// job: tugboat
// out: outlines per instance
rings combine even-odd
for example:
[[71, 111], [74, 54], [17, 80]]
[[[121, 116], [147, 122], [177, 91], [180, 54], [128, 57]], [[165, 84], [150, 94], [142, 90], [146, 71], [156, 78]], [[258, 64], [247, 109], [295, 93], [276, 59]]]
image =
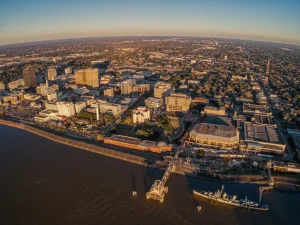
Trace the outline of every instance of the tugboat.
[[226, 193], [222, 191], [224, 191], [224, 186], [223, 184], [221, 190], [217, 190], [217, 192], [213, 193], [214, 192], [201, 191], [193, 190], [193, 193], [197, 196], [198, 196], [211, 200], [211, 202], [217, 202], [242, 208], [249, 209], [259, 210], [263, 210], [265, 211], [269, 209], [269, 207], [268, 205], [260, 204], [256, 202], [252, 201], [249, 201], [246, 195], [245, 199], [241, 199], [239, 200], [236, 195], [230, 196]]

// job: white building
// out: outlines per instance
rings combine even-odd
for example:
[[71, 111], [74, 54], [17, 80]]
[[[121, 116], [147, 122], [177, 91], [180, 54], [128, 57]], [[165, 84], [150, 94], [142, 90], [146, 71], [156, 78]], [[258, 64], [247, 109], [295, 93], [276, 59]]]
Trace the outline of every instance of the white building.
[[149, 108], [156, 109], [162, 106], [163, 104], [163, 100], [158, 98], [150, 97], [145, 100], [145, 105]]
[[57, 100], [57, 93], [55, 92], [47, 95], [47, 99], [48, 101], [52, 101]]
[[96, 108], [98, 108], [101, 114], [102, 113], [110, 112], [115, 116], [119, 116], [121, 114], [122, 110], [122, 108], [120, 104], [115, 104], [100, 100], [96, 100], [92, 102], [91, 107], [98, 109]]
[[75, 108], [73, 103], [71, 102], [57, 102], [58, 114], [61, 116], [71, 117], [75, 115]]
[[45, 102], [45, 109], [47, 110], [51, 110], [58, 111], [58, 107], [56, 103], [57, 102]]
[[150, 113], [150, 109], [146, 107], [142, 106], [137, 107], [135, 110], [132, 111], [133, 119], [133, 123], [135, 124], [139, 124], [144, 123], [148, 121], [150, 121], [151, 114]]
[[78, 113], [82, 111], [82, 110], [86, 108], [86, 106], [87, 106], [85, 101], [80, 101], [82, 102], [76, 102], [75, 105], [75, 112]]
[[46, 84], [42, 84], [36, 88], [37, 95], [38, 94], [39, 94], [43, 96], [46, 96], [55, 92], [58, 90], [59, 90], [59, 86], [58, 85], [54, 85], [48, 86], [48, 81], [46, 81]]

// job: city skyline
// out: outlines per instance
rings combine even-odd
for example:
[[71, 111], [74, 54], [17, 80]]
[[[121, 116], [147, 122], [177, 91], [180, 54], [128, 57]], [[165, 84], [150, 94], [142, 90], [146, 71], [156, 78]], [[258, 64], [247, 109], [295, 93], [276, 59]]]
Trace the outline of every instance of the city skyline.
[[13, 0], [3, 4], [0, 10], [0, 29], [2, 34], [0, 38], [0, 45], [36, 41], [59, 39], [94, 37], [123, 36], [183, 36], [229, 38], [277, 42], [300, 45], [300, 30], [299, 26], [300, 16], [297, 12], [300, 8], [300, 2], [292, 0], [284, 1], [261, 1], [242, 2], [233, 0], [228, 2], [217, 0], [211, 2], [190, 0], [188, 4], [182, 1], [166, 1], [162, 2], [156, 1], [121, 1], [107, 2], [90, 0], [85, 2], [67, 0], [62, 2], [56, 0], [49, 2], [41, 2], [34, 0], [23, 1]]

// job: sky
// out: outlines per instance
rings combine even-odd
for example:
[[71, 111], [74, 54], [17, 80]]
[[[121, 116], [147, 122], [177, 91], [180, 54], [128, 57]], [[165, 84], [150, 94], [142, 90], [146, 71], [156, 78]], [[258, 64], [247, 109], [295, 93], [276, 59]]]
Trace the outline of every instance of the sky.
[[68, 38], [114, 36], [179, 36], [212, 37], [233, 38], [287, 43], [300, 45], [300, 0], [104, 0], [0, 0], [0, 45], [15, 43]]

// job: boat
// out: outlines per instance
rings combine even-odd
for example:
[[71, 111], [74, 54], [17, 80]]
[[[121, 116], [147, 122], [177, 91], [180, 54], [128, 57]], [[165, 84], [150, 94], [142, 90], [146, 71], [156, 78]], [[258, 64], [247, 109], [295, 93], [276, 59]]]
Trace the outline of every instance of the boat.
[[266, 211], [269, 209], [269, 205], [260, 204], [256, 202], [248, 200], [246, 195], [245, 199], [237, 199], [236, 195], [231, 196], [224, 192], [224, 186], [223, 184], [221, 190], [217, 190], [217, 191], [213, 193], [214, 192], [203, 191], [193, 190], [194, 195], [202, 197], [211, 200], [211, 202], [218, 202], [220, 203], [238, 207], [248, 209], [258, 210], [262, 210]]

